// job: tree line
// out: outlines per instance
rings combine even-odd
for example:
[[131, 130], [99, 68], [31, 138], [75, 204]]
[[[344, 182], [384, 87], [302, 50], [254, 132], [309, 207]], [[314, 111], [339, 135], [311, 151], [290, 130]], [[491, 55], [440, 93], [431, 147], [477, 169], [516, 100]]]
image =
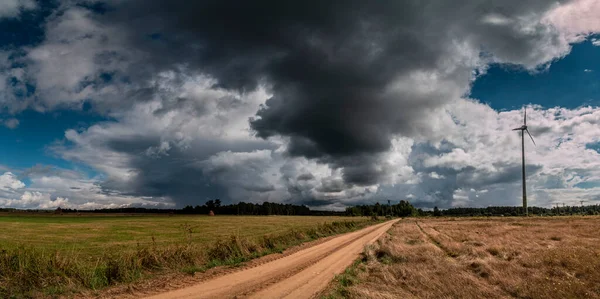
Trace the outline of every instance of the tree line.
[[[433, 210], [424, 210], [414, 207], [407, 201], [402, 200], [397, 204], [391, 204], [383, 205], [379, 203], [371, 205], [360, 205], [347, 207], [345, 213], [348, 216], [384, 216], [401, 217], [452, 216], [456, 217], [463, 216], [520, 216], [524, 214], [523, 208], [516, 206], [493, 206], [482, 208], [459, 207], [446, 209], [440, 209], [436, 206]], [[600, 215], [600, 205], [560, 206], [550, 208], [534, 207], [528, 207], [528, 212], [530, 215], [543, 216], [573, 215]]]
[[320, 211], [312, 210], [308, 207], [303, 205], [285, 204], [268, 202], [258, 203], [249, 203], [241, 202], [234, 204], [222, 205], [220, 199], [215, 200], [209, 200], [203, 206], [197, 205], [194, 207], [190, 205], [183, 208], [179, 213], [186, 214], [208, 214], [212, 210], [215, 214], [226, 215], [343, 215], [343, 212], [329, 211]]
[[[441, 210], [435, 207], [433, 211], [423, 212], [425, 213], [421, 215], [441, 216], [519, 216], [524, 214], [524, 211], [522, 207], [514, 206], [489, 206], [491, 207], [479, 208], [460, 207]], [[584, 205], [580, 206], [558, 206], [550, 208], [534, 207], [528, 207], [528, 213], [532, 215], [541, 216], [577, 215], [596, 215], [600, 214], [600, 205]]]
[[[53, 213], [112, 213], [135, 214], [201, 214], [208, 215], [211, 211], [218, 215], [290, 215], [355, 216], [382, 217], [389, 216], [394, 217], [459, 216], [519, 216], [524, 214], [522, 207], [514, 206], [493, 206], [482, 208], [459, 207], [446, 209], [440, 209], [436, 207], [432, 210], [424, 210], [413, 206], [410, 202], [402, 200], [395, 204], [382, 204], [378, 202], [374, 204], [350, 206], [343, 211], [329, 211], [311, 210], [308, 206], [267, 202], [259, 203], [250, 203], [240, 202], [235, 204], [223, 205], [220, 199], [206, 201], [203, 205], [188, 205], [181, 209], [169, 209], [134, 207], [129, 207], [105, 209], [83, 210], [57, 208]], [[550, 208], [528, 207], [529, 214], [540, 216], [573, 215], [600, 215], [600, 205], [558, 206]], [[12, 208], [0, 208], [0, 212], [7, 212], [24, 211]], [[46, 210], [23, 210], [27, 212], [53, 212]]]
[[[199, 214], [208, 215], [211, 211], [216, 215], [301, 215], [324, 216], [344, 215], [344, 211], [328, 211], [312, 210], [308, 207], [303, 205], [284, 204], [268, 202], [258, 203], [248, 203], [242, 202], [234, 204], [223, 205], [220, 199], [206, 201], [206, 204], [196, 206], [188, 205], [181, 209], [166, 209], [156, 208], [128, 207], [104, 209], [83, 210], [64, 208], [58, 208], [52, 212], [56, 213], [66, 214], [73, 213], [96, 213], [109, 214], [113, 213], [130, 214]], [[0, 209], [0, 212], [5, 212], [22, 211], [15, 209]], [[24, 210], [28, 212], [51, 212], [47, 210]]]
[[348, 216], [384, 216], [399, 217], [418, 216], [426, 214], [423, 210], [417, 209], [411, 205], [408, 201], [401, 200], [398, 204], [391, 204], [389, 201], [387, 205], [382, 205], [378, 202], [372, 205], [359, 205], [355, 206], [347, 207], [345, 213]]

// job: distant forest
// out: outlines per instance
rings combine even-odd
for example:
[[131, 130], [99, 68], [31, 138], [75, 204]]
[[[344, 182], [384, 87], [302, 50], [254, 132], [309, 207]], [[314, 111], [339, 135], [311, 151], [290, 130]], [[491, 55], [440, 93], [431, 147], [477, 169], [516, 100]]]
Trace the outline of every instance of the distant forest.
[[[77, 213], [92, 213], [157, 214], [201, 214], [208, 215], [211, 211], [217, 215], [299, 215], [330, 216], [334, 215], [343, 216], [359, 216], [382, 217], [389, 216], [393, 217], [446, 216], [518, 216], [523, 214], [523, 207], [507, 206], [500, 206], [481, 208], [460, 208], [440, 209], [436, 207], [432, 210], [424, 210], [416, 208], [409, 202], [402, 200], [395, 204], [379, 204], [350, 206], [343, 211], [331, 211], [311, 210], [308, 206], [265, 202], [261, 204], [240, 202], [236, 204], [222, 205], [220, 199], [206, 201], [206, 204], [193, 206], [189, 205], [181, 209], [164, 209], [133, 207], [88, 210], [66, 209], [59, 208], [53, 211], [43, 210], [23, 210], [0, 208], [0, 212], [10, 212], [17, 211], [32, 212]], [[571, 215], [600, 215], [600, 205], [581, 206], [566, 206], [550, 208], [529, 207], [529, 213], [533, 215], [542, 216]]]
[[[436, 207], [434, 210], [426, 213], [435, 216], [516, 216], [524, 214], [522, 207], [506, 206], [495, 206], [497, 207], [475, 208], [454, 208], [443, 210], [438, 210]], [[528, 210], [529, 214], [539, 216], [575, 215], [596, 215], [600, 214], [600, 205], [588, 205], [586, 206], [559, 206], [552, 208], [529, 207]]]

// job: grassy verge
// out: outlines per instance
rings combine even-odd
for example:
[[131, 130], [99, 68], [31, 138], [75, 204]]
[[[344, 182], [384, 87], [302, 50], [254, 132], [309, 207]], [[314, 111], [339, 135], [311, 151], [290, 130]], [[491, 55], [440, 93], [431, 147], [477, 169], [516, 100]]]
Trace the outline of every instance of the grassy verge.
[[349, 294], [348, 287], [359, 284], [360, 282], [358, 275], [359, 271], [364, 271], [364, 267], [363, 258], [359, 258], [349, 267], [343, 273], [336, 276], [333, 281], [330, 287], [328, 292], [321, 298], [325, 299], [329, 299], [348, 298]]
[[[364, 276], [368, 268], [369, 263], [389, 265], [389, 264], [402, 262], [403, 257], [399, 256], [396, 256], [386, 248], [381, 246], [381, 242], [379, 239], [376, 243], [366, 246], [360, 258], [359, 258], [349, 267], [343, 273], [336, 276], [329, 287], [325, 292], [321, 299], [355, 298], [356, 297], [350, 289], [350, 288], [361, 284], [361, 276]], [[389, 239], [390, 233], [388, 232], [388, 236], [384, 237]]]
[[51, 250], [29, 246], [10, 247], [0, 250], [0, 298], [11, 298], [35, 297], [45, 295], [67, 295], [86, 289], [96, 290], [112, 285], [132, 282], [167, 270], [183, 271], [189, 273], [199, 272], [215, 266], [236, 265], [254, 258], [275, 252], [280, 252], [289, 247], [323, 237], [350, 231], [365, 227], [374, 223], [369, 221], [342, 221], [315, 225], [307, 228], [293, 229], [283, 232], [256, 237], [233, 235], [218, 239], [207, 245], [200, 245], [191, 241], [191, 237], [176, 244], [158, 245], [155, 240], [150, 244], [140, 245], [134, 250], [107, 252], [97, 255], [90, 255], [74, 250], [70, 252]]

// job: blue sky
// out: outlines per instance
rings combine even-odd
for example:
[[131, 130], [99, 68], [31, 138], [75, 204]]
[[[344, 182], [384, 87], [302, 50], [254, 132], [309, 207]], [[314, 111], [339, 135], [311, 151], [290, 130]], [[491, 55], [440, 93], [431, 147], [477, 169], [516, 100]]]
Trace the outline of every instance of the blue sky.
[[571, 51], [567, 56], [552, 63], [548, 69], [537, 73], [533, 73], [513, 67], [500, 65], [492, 65], [487, 73], [476, 80], [471, 91], [471, 97], [478, 99], [497, 110], [508, 110], [517, 109], [527, 104], [534, 104], [549, 108], [558, 106], [568, 108], [576, 108], [583, 105], [597, 106], [600, 93], [600, 48], [592, 44], [591, 39], [596, 38], [592, 35], [588, 40], [574, 45]]
[[[86, 208], [133, 206], [179, 206], [200, 204], [218, 195], [225, 203], [270, 201], [301, 204], [323, 209], [342, 209], [349, 204], [406, 199], [421, 208], [520, 204], [520, 137], [510, 129], [522, 123], [522, 106], [528, 106], [529, 125], [538, 145], [527, 144], [528, 188], [532, 205], [549, 206], [557, 203], [600, 202], [600, 97], [600, 24], [595, 16], [600, 13], [600, 5], [591, 0], [568, 1], [558, 7], [541, 0], [507, 1], [502, 8], [473, 9], [472, 0], [462, 0], [452, 7], [436, 5], [410, 7], [358, 1], [353, 5], [318, 10], [299, 8], [293, 16], [277, 7], [252, 3], [232, 16], [231, 7], [215, 5], [208, 8], [184, 1], [47, 1], [17, 0], [0, 8], [0, 207], [35, 208]], [[380, 23], [367, 31], [354, 20], [357, 14]], [[473, 72], [484, 69], [486, 73], [471, 81]], [[408, 12], [412, 18], [397, 17]]]
[[73, 168], [75, 163], [58, 158], [47, 149], [55, 142], [62, 142], [64, 138], [64, 134], [67, 129], [87, 128], [88, 126], [97, 122], [105, 120], [105, 118], [89, 113], [68, 110], [42, 113], [34, 111], [28, 110], [12, 116], [19, 120], [19, 127], [12, 129], [4, 126], [0, 127], [0, 149], [4, 154], [0, 159], [0, 164], [13, 168], [27, 168], [39, 164], [54, 165], [63, 168]]

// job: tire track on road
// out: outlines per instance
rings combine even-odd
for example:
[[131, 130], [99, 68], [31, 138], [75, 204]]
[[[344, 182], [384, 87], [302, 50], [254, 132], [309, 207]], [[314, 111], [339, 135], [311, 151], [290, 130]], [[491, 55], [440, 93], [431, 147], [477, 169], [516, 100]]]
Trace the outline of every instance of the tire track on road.
[[389, 229], [397, 220], [392, 220], [387, 222], [368, 227], [358, 231], [342, 235], [312, 247], [302, 250], [290, 255], [258, 266], [204, 281], [196, 285], [186, 288], [159, 294], [148, 298], [164, 298], [168, 299], [179, 298], [236, 298], [249, 296], [259, 298], [309, 298], [319, 293], [335, 275], [344, 271], [359, 255], [363, 250], [364, 246], [373, 242]]

